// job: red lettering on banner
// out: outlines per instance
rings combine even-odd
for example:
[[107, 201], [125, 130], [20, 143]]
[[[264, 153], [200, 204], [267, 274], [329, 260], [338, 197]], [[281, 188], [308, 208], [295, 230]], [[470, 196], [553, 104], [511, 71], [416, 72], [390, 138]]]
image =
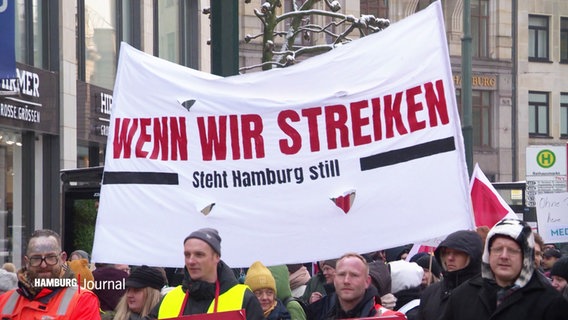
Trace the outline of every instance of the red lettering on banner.
[[337, 139], [339, 138], [341, 142], [341, 146], [345, 147], [349, 146], [349, 132], [348, 128], [346, 124], [348, 119], [347, 110], [346, 106], [340, 105], [333, 105], [325, 108], [325, 119], [326, 123], [327, 139], [328, 149], [332, 150], [337, 148]]
[[438, 114], [443, 125], [444, 124], [449, 124], [449, 119], [447, 106], [445, 98], [444, 87], [442, 80], [438, 80], [435, 84], [436, 88], [435, 90], [432, 83], [425, 83], [424, 86], [426, 90], [425, 94], [426, 98], [429, 116], [430, 124], [431, 127], [434, 127], [438, 125]]
[[142, 158], [159, 159], [164, 161], [173, 160], [188, 160], [188, 155], [187, 136], [186, 121], [185, 117], [163, 117], [159, 118], [119, 118], [115, 119], [113, 146], [113, 159], [121, 158], [126, 159], [132, 158], [132, 150], [134, 147], [134, 158]]
[[350, 107], [351, 111], [351, 119], [353, 135], [353, 142], [355, 146], [367, 144], [371, 142], [371, 135], [362, 135], [362, 127], [366, 126], [370, 124], [370, 119], [361, 116], [361, 110], [368, 107], [368, 101], [359, 101], [357, 102], [351, 103]]
[[[425, 129], [428, 125], [432, 127], [448, 124], [449, 120], [443, 81], [437, 80], [399, 92], [366, 100], [351, 102], [349, 106], [341, 105], [335, 105], [307, 108], [300, 111], [284, 110], [278, 116], [278, 126], [287, 137], [279, 140], [280, 151], [284, 154], [291, 155], [298, 153], [302, 146], [302, 134], [295, 125], [301, 125], [303, 120], [307, 128], [310, 145], [309, 152], [315, 152], [320, 151], [320, 134], [325, 134], [326, 148], [330, 150], [349, 147], [351, 143], [355, 146], [363, 145], [382, 140], [405, 135], [412, 132]], [[319, 125], [325, 126], [325, 130], [319, 131]], [[319, 116], [323, 115], [323, 119]]]
[[300, 122], [300, 116], [295, 111], [291, 110], [284, 110], [279, 113], [277, 120], [278, 125], [283, 132], [289, 137], [291, 141], [284, 139], [280, 139], [279, 142], [280, 149], [282, 153], [288, 155], [295, 154], [300, 151], [302, 144], [302, 138], [298, 131], [288, 123], [288, 121], [295, 122]]
[[391, 95], [386, 95], [384, 98], [384, 107], [386, 130], [386, 138], [390, 138], [394, 137], [393, 124], [396, 125], [397, 131], [401, 135], [408, 133], [406, 129], [402, 120], [401, 107], [401, 103], [403, 92], [399, 92], [395, 94], [394, 102]]
[[375, 98], [371, 100], [372, 106], [372, 113], [373, 133], [374, 141], [378, 141], [382, 140], [382, 131], [381, 102], [380, 98]]
[[408, 120], [411, 133], [412, 132], [423, 129], [426, 127], [425, 121], [419, 121], [417, 118], [417, 113], [423, 109], [422, 103], [416, 102], [415, 98], [418, 94], [422, 93], [421, 87], [417, 86], [406, 91], [407, 96], [408, 112]]
[[321, 106], [316, 108], [302, 109], [302, 116], [306, 117], [308, 121], [308, 126], [309, 130], [308, 132], [310, 144], [310, 151], [320, 151], [320, 146], [319, 135], [318, 118], [322, 113]]
[[227, 160], [227, 153], [228, 139], [230, 139], [232, 152], [232, 160], [236, 160], [241, 159], [241, 148], [242, 146], [243, 159], [261, 158], [265, 158], [264, 143], [264, 139], [262, 135], [263, 127], [262, 119], [259, 115], [248, 114], [250, 115], [233, 115], [229, 116], [229, 124], [227, 127], [227, 116], [210, 116], [206, 118], [202, 117], [197, 117], [197, 123], [202, 151], [202, 157], [204, 161], [219, 160]]

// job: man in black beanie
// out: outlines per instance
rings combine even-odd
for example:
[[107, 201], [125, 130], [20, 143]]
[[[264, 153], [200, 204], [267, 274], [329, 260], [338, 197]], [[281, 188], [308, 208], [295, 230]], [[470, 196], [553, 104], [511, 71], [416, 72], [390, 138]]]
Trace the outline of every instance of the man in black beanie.
[[184, 279], [183, 284], [168, 292], [150, 314], [150, 318], [157, 319], [173, 318], [183, 315], [188, 315], [245, 310], [247, 320], [264, 319], [262, 308], [258, 300], [251, 290], [245, 285], [239, 284], [230, 268], [221, 259], [221, 238], [217, 230], [210, 228], [202, 228], [191, 233], [183, 242], [185, 261]]
[[550, 275], [552, 279], [552, 284], [555, 289], [563, 294], [564, 297], [568, 299], [568, 257], [562, 257], [556, 261], [551, 270]]

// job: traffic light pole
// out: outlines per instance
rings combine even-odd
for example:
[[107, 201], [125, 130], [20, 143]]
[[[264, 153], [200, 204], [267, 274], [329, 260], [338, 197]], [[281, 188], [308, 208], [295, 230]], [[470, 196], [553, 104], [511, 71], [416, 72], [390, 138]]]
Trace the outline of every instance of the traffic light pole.
[[471, 177], [473, 170], [473, 137], [472, 114], [472, 53], [471, 20], [471, 11], [470, 0], [464, 0], [463, 7], [463, 27], [462, 50], [462, 63], [461, 68], [462, 72], [461, 93], [461, 98], [463, 115], [462, 132], [464, 140], [465, 153], [469, 176]]
[[211, 14], [211, 69], [212, 73], [221, 76], [229, 76], [238, 74], [239, 70], [239, 48], [238, 9], [238, 0], [210, 0]]

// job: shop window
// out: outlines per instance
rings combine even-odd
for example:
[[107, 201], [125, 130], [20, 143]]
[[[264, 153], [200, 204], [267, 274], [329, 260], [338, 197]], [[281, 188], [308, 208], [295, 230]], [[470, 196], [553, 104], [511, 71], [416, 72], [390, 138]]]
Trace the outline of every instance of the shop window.
[[529, 61], [549, 61], [549, 18], [546, 16], [529, 15]]
[[21, 135], [14, 132], [4, 131], [0, 131], [0, 235], [0, 263], [11, 262], [18, 266], [22, 265], [21, 257], [25, 254], [22, 244], [26, 227], [30, 226], [30, 222], [26, 218], [22, 211], [21, 191], [22, 187], [22, 144]]
[[529, 137], [549, 137], [549, 98], [547, 92], [543, 92], [529, 91]]

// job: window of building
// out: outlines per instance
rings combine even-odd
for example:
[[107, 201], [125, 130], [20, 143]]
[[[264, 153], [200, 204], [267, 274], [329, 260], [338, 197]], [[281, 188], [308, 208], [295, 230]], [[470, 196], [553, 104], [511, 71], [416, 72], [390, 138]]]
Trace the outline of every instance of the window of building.
[[545, 16], [529, 15], [529, 61], [549, 61], [549, 17]]
[[154, 55], [175, 63], [196, 69], [199, 69], [199, 14], [198, 1], [182, 0], [184, 1], [158, 1], [154, 0]]
[[533, 137], [544, 136], [548, 137], [549, 133], [549, 98], [547, 92], [543, 92], [529, 91], [529, 136]]
[[472, 52], [473, 56], [480, 57], [488, 57], [489, 21], [489, 7], [488, 0], [471, 0], [471, 24], [472, 46]]
[[79, 69], [78, 74], [79, 80], [107, 89], [113, 89], [120, 43], [124, 41], [136, 47], [141, 48], [141, 8], [139, 2], [128, 0], [123, 1], [103, 0], [79, 0], [78, 5], [78, 29], [79, 39], [77, 44]]
[[489, 91], [472, 90], [472, 121], [473, 129], [473, 145], [481, 147], [489, 147], [490, 145], [491, 132], [490, 128], [491, 120], [491, 92]]
[[360, 10], [361, 14], [373, 15], [378, 18], [383, 18], [388, 19], [389, 13], [389, 0], [360, 0]]
[[37, 0], [17, 0], [15, 6], [15, 37], [16, 61], [41, 68], [46, 68], [47, 63], [44, 59], [44, 50], [47, 45], [44, 41], [43, 22], [47, 13], [45, 1]]
[[568, 138], [568, 93], [562, 93], [560, 97], [560, 133], [562, 138]]
[[568, 18], [561, 17], [560, 40], [560, 62], [563, 63], [568, 63]]
[[[473, 145], [474, 147], [485, 148], [491, 147], [491, 134], [492, 112], [491, 104], [492, 98], [492, 91], [472, 90], [472, 109]], [[456, 98], [458, 105], [458, 109], [462, 123], [463, 123], [463, 111], [461, 97], [461, 89], [456, 89]]]
[[84, 54], [85, 68], [85, 76], [84, 81], [107, 89], [112, 89], [114, 85], [114, 79], [116, 72], [117, 55], [116, 38], [116, 20], [115, 18], [116, 6], [113, 0], [85, 0], [84, 23], [85, 36], [84, 40], [85, 50]]

